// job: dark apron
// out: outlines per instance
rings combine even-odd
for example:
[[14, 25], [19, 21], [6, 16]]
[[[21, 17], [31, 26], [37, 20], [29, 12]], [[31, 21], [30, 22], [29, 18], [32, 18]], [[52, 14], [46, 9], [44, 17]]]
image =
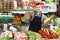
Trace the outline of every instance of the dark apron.
[[38, 30], [41, 30], [41, 17], [35, 16], [34, 17], [34, 18], [31, 22], [29, 28], [29, 30], [36, 32], [38, 32]]

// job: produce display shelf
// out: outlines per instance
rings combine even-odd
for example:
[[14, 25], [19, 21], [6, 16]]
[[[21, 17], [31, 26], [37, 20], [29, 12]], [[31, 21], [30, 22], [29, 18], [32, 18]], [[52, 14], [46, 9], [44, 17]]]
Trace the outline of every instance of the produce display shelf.
[[54, 39], [44, 39], [44, 38], [41, 40], [60, 40], [60, 38]]
[[18, 11], [35, 11], [33, 10], [3, 10], [0, 12], [7, 12]]
[[[4, 10], [0, 11], [0, 12], [9, 13], [18, 13], [23, 14], [27, 11], [32, 12], [34, 12], [34, 10]], [[50, 13], [46, 11], [42, 11], [42, 13], [47, 14], [45, 13]], [[52, 12], [57, 12], [55, 11], [49, 11]]]

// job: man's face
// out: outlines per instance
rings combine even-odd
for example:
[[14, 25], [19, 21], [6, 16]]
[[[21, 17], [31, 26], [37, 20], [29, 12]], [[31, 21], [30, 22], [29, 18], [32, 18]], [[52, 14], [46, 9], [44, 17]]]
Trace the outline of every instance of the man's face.
[[36, 9], [34, 9], [38, 12], [40, 12], [41, 6], [40, 5], [36, 5]]

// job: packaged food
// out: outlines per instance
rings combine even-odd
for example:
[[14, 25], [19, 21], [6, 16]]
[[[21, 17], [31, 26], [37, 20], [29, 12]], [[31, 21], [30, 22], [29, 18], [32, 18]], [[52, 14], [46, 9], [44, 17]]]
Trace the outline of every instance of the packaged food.
[[29, 0], [22, 0], [22, 4], [24, 9], [27, 9], [27, 7], [29, 4]]
[[14, 0], [3, 0], [3, 4], [2, 2], [3, 6], [2, 4], [4, 10], [13, 10], [17, 9], [17, 2]]

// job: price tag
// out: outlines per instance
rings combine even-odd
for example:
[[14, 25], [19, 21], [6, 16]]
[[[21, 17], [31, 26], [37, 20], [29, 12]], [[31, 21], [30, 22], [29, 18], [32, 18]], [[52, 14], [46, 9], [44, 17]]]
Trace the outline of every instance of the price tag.
[[8, 26], [7, 24], [4, 24], [4, 26], [3, 30], [6, 31]]

